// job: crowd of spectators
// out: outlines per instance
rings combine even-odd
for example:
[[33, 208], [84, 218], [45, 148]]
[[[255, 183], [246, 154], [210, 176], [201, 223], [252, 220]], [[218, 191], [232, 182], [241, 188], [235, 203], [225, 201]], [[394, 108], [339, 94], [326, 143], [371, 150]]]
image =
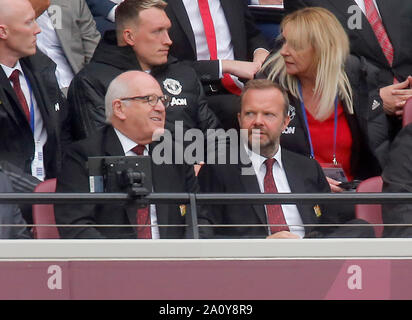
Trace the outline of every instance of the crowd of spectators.
[[[153, 138], [160, 132], [170, 132], [175, 142], [168, 152], [180, 150], [193, 152], [178, 134], [200, 132], [204, 140], [196, 146], [196, 151], [206, 152], [210, 131], [246, 131], [246, 139], [240, 139], [234, 152], [232, 139], [224, 149], [226, 155], [236, 153], [239, 159], [249, 159], [244, 163], [207, 163], [211, 158], [204, 157], [195, 163], [152, 164], [152, 192], [262, 193], [287, 192], [297, 193], [330, 192], [348, 192], [341, 182], [359, 181], [382, 175], [385, 192], [411, 192], [411, 124], [402, 128], [403, 107], [412, 96], [412, 45], [405, 30], [412, 28], [412, 3], [404, 0], [264, 0], [71, 0], [0, 0], [0, 128], [0, 192], [30, 192], [42, 181], [57, 177], [57, 192], [90, 192], [88, 158], [102, 156], [153, 156], [160, 142]], [[205, 206], [199, 207], [199, 222], [208, 225], [200, 231], [203, 238], [268, 238], [372, 237], [373, 233], [365, 221], [356, 219], [354, 205], [242, 205]], [[183, 227], [162, 228], [157, 225], [186, 225], [186, 205], [150, 205], [146, 207], [66, 204], [55, 206], [56, 223], [61, 224], [94, 225], [88, 228], [59, 227], [62, 238], [187, 238]], [[266, 10], [276, 10], [284, 4], [284, 17], [280, 24], [278, 37], [269, 43], [257, 25], [247, 5], [269, 5]], [[0, 205], [1, 223], [6, 225], [32, 223], [31, 205]], [[412, 216], [411, 205], [383, 205], [384, 223], [409, 223]], [[30, 238], [30, 228], [0, 227], [0, 238]], [[410, 237], [412, 227], [385, 227], [384, 237]], [[351, 225], [340, 228], [304, 227], [305, 224]], [[213, 228], [225, 224], [236, 225], [228, 228]], [[117, 225], [98, 229], [95, 225]], [[253, 169], [250, 174], [242, 174], [246, 168]], [[238, 225], [254, 224], [250, 229]]]

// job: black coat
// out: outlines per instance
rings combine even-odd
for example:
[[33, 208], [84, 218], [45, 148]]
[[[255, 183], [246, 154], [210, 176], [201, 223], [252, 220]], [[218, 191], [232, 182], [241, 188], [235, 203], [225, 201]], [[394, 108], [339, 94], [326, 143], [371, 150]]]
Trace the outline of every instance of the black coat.
[[[50, 178], [55, 177], [61, 167], [62, 149], [62, 143], [67, 144], [72, 140], [69, 114], [67, 102], [60, 90], [56, 79], [55, 72], [56, 64], [41, 52], [37, 51], [36, 55], [20, 59], [20, 63], [24, 73], [30, 83], [35, 98], [42, 117], [47, 134], [47, 141], [43, 149], [44, 155], [44, 165], [46, 178]], [[8, 161], [21, 169], [26, 173], [31, 174], [31, 163], [34, 158], [35, 144], [33, 134], [14, 91], [2, 68], [0, 69], [0, 160]]]
[[[250, 164], [240, 164], [214, 165], [204, 165], [199, 172], [198, 178], [201, 191], [207, 193], [241, 194], [246, 193], [257, 194], [261, 193], [256, 175], [249, 175], [242, 173], [242, 168], [250, 168]], [[288, 182], [292, 193], [323, 193], [330, 192], [330, 188], [319, 164], [314, 160], [282, 148], [282, 161]], [[199, 224], [209, 225], [224, 224], [267, 224], [267, 220], [264, 206], [247, 204], [227, 205], [205, 205], [202, 209], [198, 220]], [[321, 214], [317, 215], [313, 204], [298, 204], [297, 207], [303, 223], [310, 225], [345, 223], [344, 217], [339, 215], [339, 206], [319, 204]], [[269, 235], [266, 225], [261, 227], [247, 227], [211, 228], [203, 227], [199, 230], [203, 238], [263, 238]], [[339, 230], [333, 227], [323, 227], [305, 226], [305, 237], [345, 237], [371, 235], [371, 228], [356, 228]], [[363, 223], [363, 221], [356, 220], [352, 223]]]
[[[391, 146], [388, 163], [383, 172], [382, 177], [384, 182], [383, 187], [383, 192], [412, 192], [412, 124], [410, 124], [401, 130]], [[384, 224], [412, 224], [412, 204], [384, 204], [383, 207], [382, 216]], [[386, 237], [412, 237], [412, 227], [393, 227], [385, 226], [383, 236]]]
[[[124, 72], [134, 70], [142, 70], [131, 46], [117, 47], [115, 31], [107, 31], [98, 45], [91, 62], [82, 69], [73, 79], [68, 92], [68, 99], [73, 108], [79, 124], [79, 134], [85, 137], [97, 129], [105, 126], [105, 116], [104, 97], [111, 81], [117, 76]], [[174, 121], [183, 121], [184, 130], [192, 128], [198, 128], [204, 132], [208, 129], [220, 127], [219, 122], [215, 115], [209, 108], [199, 81], [194, 70], [190, 67], [179, 62], [170, 55], [167, 63], [153, 68], [151, 73], [159, 83], [164, 93], [170, 95], [176, 101], [184, 101], [181, 105], [172, 103], [166, 111], [166, 128], [174, 132]], [[180, 93], [173, 94], [167, 90], [164, 81], [167, 79], [177, 80], [180, 84], [182, 89]]]
[[[124, 152], [120, 142], [112, 126], [108, 125], [93, 134], [88, 138], [73, 144], [67, 152], [64, 162], [65, 169], [57, 179], [57, 192], [75, 192], [86, 193], [90, 191], [88, 166], [87, 165], [88, 157], [99, 156], [124, 156]], [[106, 224], [125, 225], [136, 224], [136, 212], [131, 213], [127, 211], [125, 205], [119, 204], [112, 205], [96, 204], [79, 204], [74, 203], [65, 205], [55, 205], [56, 224]], [[154, 192], [169, 192], [173, 193], [196, 192], [198, 187], [192, 166], [163, 164], [159, 165], [152, 163], [152, 179]], [[90, 227], [72, 228], [62, 227], [58, 229], [62, 238], [136, 238], [136, 229], [131, 227], [108, 227], [100, 228]], [[186, 217], [182, 215], [178, 205], [170, 204], [157, 204], [156, 209], [158, 224], [170, 224], [177, 225], [184, 224]], [[183, 238], [185, 234], [185, 227], [159, 227], [160, 238]], [[151, 144], [149, 154], [153, 148]]]

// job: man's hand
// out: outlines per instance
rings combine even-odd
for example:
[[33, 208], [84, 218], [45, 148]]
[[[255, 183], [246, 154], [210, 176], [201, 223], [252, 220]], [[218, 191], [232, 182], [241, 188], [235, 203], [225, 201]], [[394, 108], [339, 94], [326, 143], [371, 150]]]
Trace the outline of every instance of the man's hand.
[[266, 239], [299, 239], [301, 238], [297, 235], [288, 231], [282, 231], [275, 233], [266, 237]]
[[380, 89], [380, 96], [383, 102], [383, 107], [385, 112], [389, 115], [395, 115], [401, 117], [403, 113], [403, 108], [407, 100], [412, 97], [412, 91], [411, 87], [412, 83], [412, 78], [410, 75], [405, 81], [395, 84], [384, 87]]
[[260, 69], [268, 55], [269, 55], [269, 52], [265, 49], [260, 48], [255, 50], [253, 58], [253, 62], [257, 63], [260, 65], [259, 69]]
[[259, 71], [261, 66], [260, 63], [235, 60], [222, 60], [222, 72], [224, 73], [228, 73], [237, 77], [250, 80], [254, 78], [255, 74]]
[[336, 193], [343, 192], [344, 190], [338, 186], [341, 182], [333, 179], [329, 177], [326, 177], [327, 181], [328, 182], [332, 192]]

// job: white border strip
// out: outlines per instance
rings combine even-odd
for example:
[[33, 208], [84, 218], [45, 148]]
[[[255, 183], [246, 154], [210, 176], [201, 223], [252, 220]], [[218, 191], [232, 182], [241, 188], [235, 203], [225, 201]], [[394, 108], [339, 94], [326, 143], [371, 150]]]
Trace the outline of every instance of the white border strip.
[[198, 260], [211, 259], [352, 259], [412, 259], [412, 239], [294, 239], [280, 240], [251, 239], [249, 240], [0, 240], [0, 260], [87, 260], [171, 260], [194, 259]]

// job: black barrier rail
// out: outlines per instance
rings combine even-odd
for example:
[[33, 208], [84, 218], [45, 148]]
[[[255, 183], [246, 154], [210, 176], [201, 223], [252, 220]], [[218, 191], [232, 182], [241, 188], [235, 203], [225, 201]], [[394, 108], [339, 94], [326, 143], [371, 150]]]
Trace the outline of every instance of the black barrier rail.
[[257, 194], [217, 194], [197, 193], [193, 194], [185, 193], [151, 193], [144, 197], [133, 199], [125, 193], [0, 193], [0, 203], [8, 203], [59, 204], [75, 202], [80, 203], [124, 203], [132, 200], [138, 203], [151, 203], [155, 204], [176, 203], [182, 204], [194, 201], [201, 205], [206, 204], [295, 204], [299, 203], [303, 204], [314, 203], [335, 203], [344, 202], [348, 204], [355, 204], [412, 203], [412, 193], [362, 193], [349, 192], [345, 193], [301, 193]]
[[[403, 204], [412, 203], [412, 193], [361, 193], [355, 192], [333, 193], [300, 193], [256, 194], [227, 194], [185, 193], [151, 193], [146, 196], [136, 196], [132, 197], [126, 193], [42, 193], [0, 193], [0, 203], [47, 204], [88, 203], [120, 203], [129, 204], [134, 202], [137, 204], [145, 203], [158, 204], [189, 204], [186, 223], [192, 233], [190, 236], [195, 239], [199, 239], [199, 227], [207, 226], [205, 225], [199, 225], [197, 219], [197, 206], [206, 204], [210, 205], [225, 204], [302, 204], [335, 203], [356, 204]], [[334, 226], [353, 226], [349, 224]], [[209, 227], [221, 227], [219, 226], [211, 226], [207, 225]], [[380, 224], [375, 224], [378, 226], [384, 226]], [[373, 223], [369, 226], [375, 226]]]

